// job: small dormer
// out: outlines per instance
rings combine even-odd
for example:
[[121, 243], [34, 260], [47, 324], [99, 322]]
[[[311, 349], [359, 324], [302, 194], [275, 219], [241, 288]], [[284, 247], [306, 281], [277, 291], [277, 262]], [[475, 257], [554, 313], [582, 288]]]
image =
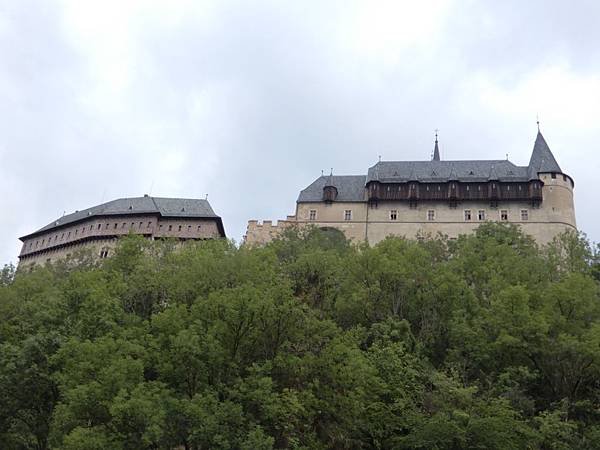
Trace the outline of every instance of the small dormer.
[[328, 202], [332, 202], [336, 200], [338, 193], [338, 191], [334, 184], [333, 177], [332, 173], [327, 177], [325, 185], [323, 188], [323, 201]]

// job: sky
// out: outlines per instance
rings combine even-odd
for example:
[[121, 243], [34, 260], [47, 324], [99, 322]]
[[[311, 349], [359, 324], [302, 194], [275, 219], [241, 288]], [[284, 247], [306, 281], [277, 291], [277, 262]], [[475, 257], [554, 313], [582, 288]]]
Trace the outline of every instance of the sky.
[[536, 119], [561, 168], [574, 179], [577, 225], [592, 241], [600, 241], [600, 212], [596, 192], [600, 161], [600, 34], [598, 1], [507, 0], [333, 1], [270, 1], [0, 0], [0, 264], [17, 261], [19, 238], [62, 216], [112, 199], [147, 194], [166, 197], [208, 198], [215, 212], [223, 218], [227, 236], [240, 241], [249, 219], [278, 219], [294, 213], [297, 194], [324, 171], [339, 174], [363, 174], [380, 157], [384, 160], [428, 160], [432, 151], [435, 129], [439, 129], [441, 159], [509, 159], [517, 165], [527, 165], [537, 131]]

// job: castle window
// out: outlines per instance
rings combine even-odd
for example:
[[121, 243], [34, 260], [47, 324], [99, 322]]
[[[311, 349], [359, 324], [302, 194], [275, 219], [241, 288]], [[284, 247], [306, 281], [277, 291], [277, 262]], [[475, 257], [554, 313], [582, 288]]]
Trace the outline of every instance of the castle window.
[[467, 184], [466, 189], [466, 191], [469, 191], [469, 187]]
[[318, 211], [314, 210], [310, 210], [309, 213], [309, 220], [313, 221], [316, 220], [316, 212]]
[[152, 222], [150, 220], [147, 225], [147, 228], [151, 228], [151, 226]]
[[100, 230], [101, 228], [101, 224], [99, 224], [98, 223], [97, 230]]
[[471, 221], [471, 210], [464, 210], [464, 220], [467, 221]]
[[39, 245], [39, 241], [36, 241], [35, 246], [37, 249]]
[[507, 221], [508, 219], [508, 210], [501, 210], [500, 213], [500, 217], [502, 221]]
[[143, 224], [143, 222], [139, 222], [139, 224], [138, 228], [141, 229]]
[[479, 210], [478, 213], [478, 220], [480, 221], [484, 221], [485, 219], [485, 210]]
[[191, 232], [191, 225], [188, 225], [188, 233]]
[[134, 228], [135, 223], [133, 222], [132, 221], [130, 228]]
[[178, 227], [178, 231], [181, 231], [182, 230], [182, 226], [180, 224]]
[[169, 225], [168, 227], [168, 231], [172, 231], [172, 225]]
[[201, 229], [201, 225], [199, 225], [198, 224], [197, 231], [200, 231]]
[[527, 221], [529, 217], [528, 216], [528, 210], [524, 209], [522, 210], [521, 211], [521, 220], [523, 221]]
[[71, 234], [71, 230], [70, 232], [69, 230], [67, 238], [70, 238]]
[[77, 237], [78, 233], [78, 229], [75, 229], [75, 234]]
[[352, 211], [350, 210], [345, 210], [344, 216], [344, 220], [348, 221], [352, 219]]
[[122, 228], [123, 230], [126, 226], [126, 224], [124, 221], [122, 224]]
[[118, 225], [116, 222], [114, 225], [114, 229], [116, 230], [118, 226]]
[[109, 252], [108, 248], [104, 247], [100, 252], [100, 258], [102, 258], [103, 259], [108, 257]]
[[390, 213], [390, 220], [394, 221], [397, 220], [397, 210], [391, 210]]
[[551, 177], [552, 179], [556, 179], [556, 173], [551, 173]]
[[567, 181], [567, 176], [565, 175], [563, 175], [563, 181], [567, 182], [565, 181]]
[[109, 227], [109, 223], [106, 223], [105, 226], [106, 231]]
[[61, 236], [61, 242], [64, 238], [64, 233], [62, 233]]
[[159, 230], [162, 230], [163, 225], [161, 223], [159, 226]]
[[435, 219], [435, 211], [433, 210], [428, 210], [427, 215], [427, 220], [430, 221], [434, 221]]

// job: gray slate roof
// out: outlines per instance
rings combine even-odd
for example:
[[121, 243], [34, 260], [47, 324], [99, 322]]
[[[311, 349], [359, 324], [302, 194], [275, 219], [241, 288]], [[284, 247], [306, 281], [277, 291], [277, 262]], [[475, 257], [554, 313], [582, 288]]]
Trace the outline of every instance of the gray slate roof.
[[89, 208], [66, 215], [58, 219], [29, 235], [25, 236], [21, 239], [86, 219], [91, 217], [121, 215], [158, 214], [165, 217], [198, 218], [212, 218], [221, 219], [214, 212], [208, 201], [203, 199], [193, 199], [167, 198], [144, 196], [145, 197], [123, 198], [114, 200]]
[[355, 175], [337, 176], [322, 176], [318, 178], [310, 185], [300, 192], [297, 202], [318, 202], [322, 201], [323, 195], [323, 189], [325, 185], [331, 184], [335, 186], [338, 192], [337, 201], [357, 202], [361, 202], [365, 200], [365, 189], [366, 179], [365, 175]]
[[562, 173], [560, 168], [541, 133], [538, 131], [531, 158], [529, 163], [529, 167], [531, 170], [531, 174], [535, 176], [537, 173], [546, 172], [544, 173], [553, 172]]
[[323, 187], [327, 185], [334, 185], [338, 191], [337, 201], [365, 201], [365, 185], [371, 181], [389, 182], [391, 183], [417, 181], [423, 183], [431, 183], [452, 181], [469, 182], [485, 182], [493, 180], [504, 182], [525, 182], [538, 178], [538, 173], [549, 172], [563, 173], [560, 168], [541, 133], [538, 131], [529, 166], [518, 166], [507, 160], [463, 160], [451, 161], [439, 160], [439, 147], [436, 139], [434, 150], [434, 157], [432, 161], [381, 161], [368, 169], [367, 176], [321, 176], [305, 189], [301, 191], [297, 202], [321, 202], [323, 194]]
[[467, 182], [473, 182], [493, 180], [506, 181], [528, 181], [528, 167], [518, 167], [508, 160], [465, 160], [463, 161], [380, 161], [368, 170], [367, 182], [371, 181], [390, 182], [400, 182], [417, 181], [426, 183], [443, 182], [453, 180]]

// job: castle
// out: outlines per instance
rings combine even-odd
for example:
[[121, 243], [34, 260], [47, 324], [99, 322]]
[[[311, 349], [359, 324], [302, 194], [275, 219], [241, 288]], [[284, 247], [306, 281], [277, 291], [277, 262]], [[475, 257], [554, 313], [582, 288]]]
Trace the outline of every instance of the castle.
[[97, 258], [105, 258], [111, 255], [119, 237], [132, 233], [144, 236], [150, 239], [172, 238], [183, 241], [226, 237], [221, 218], [215, 214], [208, 201], [199, 199], [162, 198], [145, 195], [142, 197], [118, 199], [64, 216], [36, 231], [20, 238], [23, 244], [19, 257], [21, 266], [51, 262], [66, 258], [79, 249], [90, 249]]
[[460, 235], [473, 232], [483, 221], [496, 221], [518, 224], [524, 233], [530, 235], [540, 244], [547, 243], [564, 230], [576, 230], [573, 196], [574, 183], [572, 178], [561, 170], [539, 129], [528, 166], [518, 166], [507, 160], [473, 160], [453, 161], [441, 160], [437, 136], [431, 161], [380, 161], [368, 169], [366, 175], [321, 176], [299, 193], [295, 214], [273, 225], [271, 221], [249, 220], [245, 240], [247, 244], [264, 244], [277, 237], [285, 228], [312, 225], [325, 229], [337, 229], [354, 242], [365, 241], [373, 245], [390, 235], [410, 238], [441, 233], [452, 239]]

